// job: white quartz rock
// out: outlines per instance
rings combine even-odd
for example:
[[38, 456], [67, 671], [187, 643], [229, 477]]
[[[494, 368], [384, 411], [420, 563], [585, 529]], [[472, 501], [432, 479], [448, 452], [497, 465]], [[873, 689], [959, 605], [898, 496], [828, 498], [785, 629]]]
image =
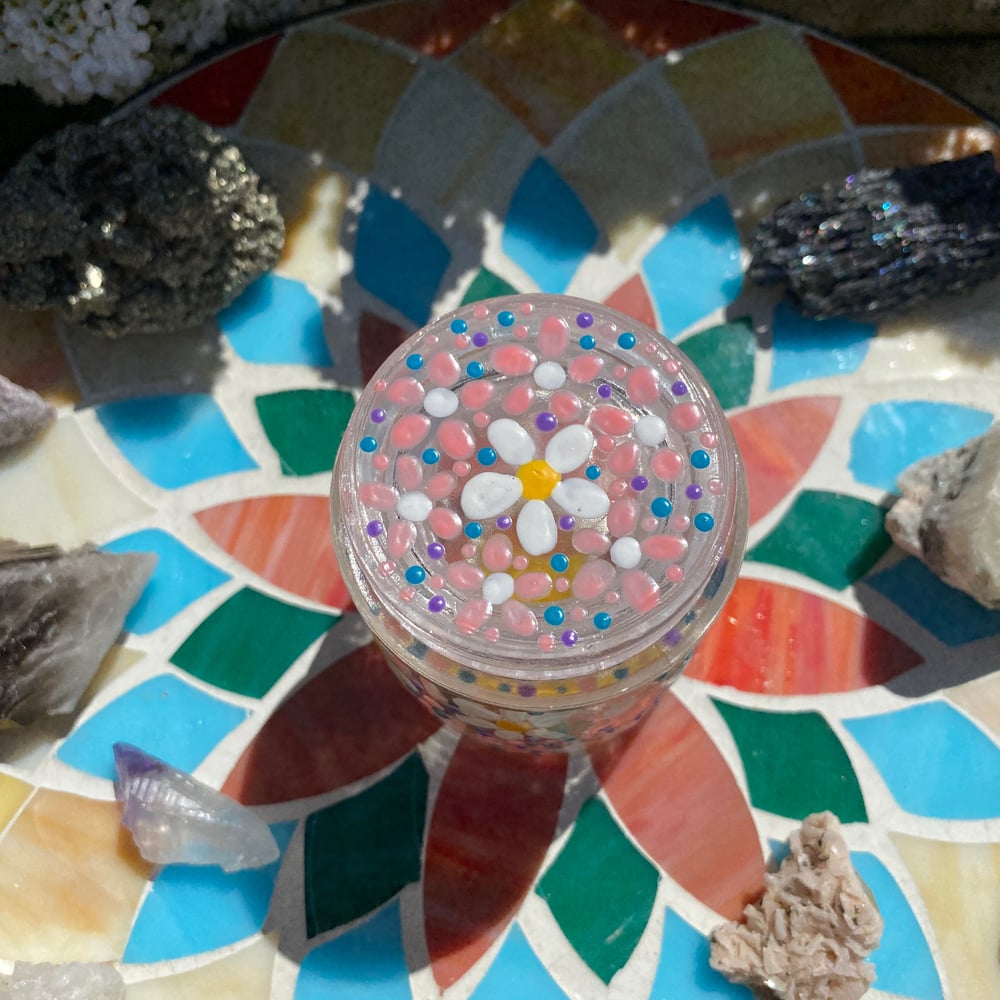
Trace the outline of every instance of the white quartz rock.
[[20, 386], [0, 375], [0, 450], [26, 441], [40, 433], [54, 418], [55, 410], [36, 393]]
[[896, 544], [905, 551], [919, 558], [948, 584], [967, 593], [987, 608], [1000, 609], [1000, 422], [995, 422], [986, 433], [961, 447], [919, 461], [904, 471], [898, 481], [902, 496], [887, 514], [886, 527]]
[[95, 963], [71, 962], [57, 964], [16, 962], [8, 983], [0, 985], [0, 1000], [125, 1000], [126, 990], [121, 976], [112, 966]]

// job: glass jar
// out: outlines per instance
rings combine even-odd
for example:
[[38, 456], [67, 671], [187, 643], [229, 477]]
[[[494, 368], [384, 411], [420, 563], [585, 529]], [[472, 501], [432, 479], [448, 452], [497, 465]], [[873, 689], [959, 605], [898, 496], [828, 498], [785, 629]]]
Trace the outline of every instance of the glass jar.
[[332, 529], [337, 558], [354, 601], [403, 683], [438, 716], [493, 740], [524, 747], [553, 748], [614, 733], [638, 720], [682, 669], [733, 587], [745, 548], [747, 525], [746, 487], [736, 444], [721, 408], [694, 364], [661, 334], [607, 307], [564, 296], [534, 293], [471, 303], [427, 325], [392, 354], [361, 394], [335, 463], [332, 491]]

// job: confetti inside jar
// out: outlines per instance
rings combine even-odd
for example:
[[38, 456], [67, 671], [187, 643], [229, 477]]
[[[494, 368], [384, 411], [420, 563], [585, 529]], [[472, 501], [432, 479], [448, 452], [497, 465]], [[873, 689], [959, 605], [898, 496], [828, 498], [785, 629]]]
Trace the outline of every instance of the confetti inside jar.
[[[599, 739], [637, 722], [681, 671], [731, 590], [743, 556], [747, 529], [746, 489], [735, 441], [718, 403], [690, 359], [655, 330], [598, 304], [556, 295], [520, 295], [473, 303], [432, 322], [389, 356], [360, 397], [337, 457], [331, 493], [334, 546], [353, 600], [406, 686], [442, 719], [508, 745], [543, 749]], [[429, 450], [435, 454], [434, 479], [418, 484], [412, 474]]]

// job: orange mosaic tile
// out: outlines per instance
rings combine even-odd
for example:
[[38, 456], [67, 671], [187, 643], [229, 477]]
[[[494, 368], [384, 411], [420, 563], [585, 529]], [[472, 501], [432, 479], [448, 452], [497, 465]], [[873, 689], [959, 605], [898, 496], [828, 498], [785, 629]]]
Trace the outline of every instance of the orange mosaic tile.
[[956, 159], [982, 152], [991, 152], [1000, 160], [1000, 132], [981, 125], [964, 127], [919, 129], [878, 133], [861, 132], [861, 140], [865, 161], [869, 166], [886, 168], [926, 164], [942, 160]]

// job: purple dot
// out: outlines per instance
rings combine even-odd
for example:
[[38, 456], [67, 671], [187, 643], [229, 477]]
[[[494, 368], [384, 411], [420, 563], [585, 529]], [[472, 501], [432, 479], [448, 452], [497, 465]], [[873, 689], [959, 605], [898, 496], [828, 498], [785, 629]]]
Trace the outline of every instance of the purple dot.
[[521, 696], [526, 698], [535, 696], [537, 690], [534, 685], [526, 684], [522, 684], [517, 689], [517, 693]]
[[681, 396], [686, 394], [688, 390], [687, 385], [682, 381], [676, 381], [671, 387], [672, 393], [677, 396]]
[[375, 538], [381, 535], [384, 529], [382, 524], [380, 521], [375, 520], [368, 522], [366, 528], [368, 537]]
[[555, 429], [558, 423], [556, 416], [550, 412], [544, 411], [536, 416], [535, 421], [536, 427], [543, 432], [549, 432]]
[[497, 518], [496, 523], [497, 528], [501, 530], [508, 530], [513, 524], [513, 518], [508, 515], [503, 515]]
[[430, 558], [434, 560], [439, 560], [445, 555], [445, 548], [440, 542], [433, 542], [427, 545], [427, 553]]
[[371, 410], [370, 418], [373, 423], [382, 423], [386, 418], [387, 414], [385, 409], [379, 408]]
[[587, 312], [583, 312], [577, 315], [576, 321], [579, 328], [588, 328], [592, 326], [594, 321], [593, 315]]
[[701, 486], [697, 484], [690, 484], [685, 491], [686, 496], [690, 499], [695, 500], [700, 499], [703, 494], [703, 490]]
[[578, 633], [573, 630], [566, 630], [562, 632], [561, 639], [564, 645], [568, 647], [574, 646], [578, 640]]
[[571, 515], [567, 514], [560, 517], [559, 522], [560, 529], [568, 531], [571, 530], [575, 527], [575, 518]]
[[645, 477], [640, 475], [634, 477], [631, 481], [631, 487], [636, 492], [641, 492], [649, 486], [649, 480]]
[[434, 595], [428, 602], [428, 610], [434, 613], [438, 613], [444, 610], [446, 605], [446, 599], [441, 595]]
[[472, 340], [473, 344], [478, 347], [484, 347], [489, 341], [489, 337], [487, 333], [481, 331], [474, 333]]
[[610, 398], [612, 394], [612, 388], [610, 384], [606, 383], [602, 383], [598, 388], [598, 394], [601, 398], [606, 399]]
[[664, 637], [664, 641], [670, 646], [676, 646], [681, 640], [682, 636], [680, 630], [676, 628], [673, 628], [667, 632]]

